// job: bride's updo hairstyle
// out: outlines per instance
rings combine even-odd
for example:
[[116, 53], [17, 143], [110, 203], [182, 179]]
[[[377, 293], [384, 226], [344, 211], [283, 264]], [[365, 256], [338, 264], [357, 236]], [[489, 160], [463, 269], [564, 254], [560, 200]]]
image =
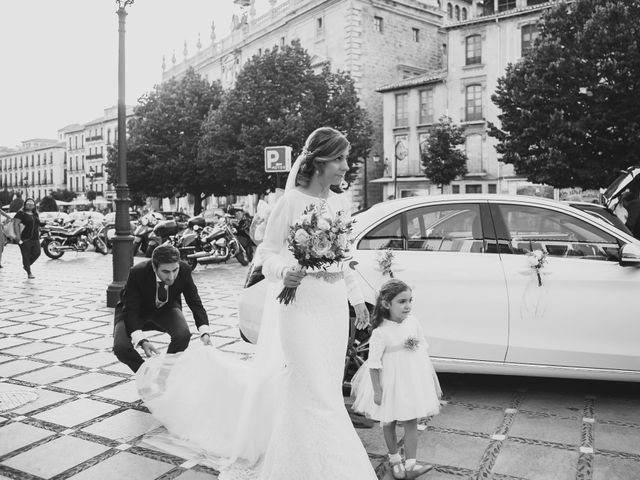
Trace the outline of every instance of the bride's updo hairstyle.
[[321, 127], [312, 132], [307, 139], [304, 147], [300, 155], [304, 157], [296, 178], [296, 185], [308, 186], [312, 177], [316, 171], [322, 173], [324, 169], [324, 165], [328, 162], [335, 160], [344, 150], [349, 148], [350, 144], [344, 135], [337, 130], [329, 127]]

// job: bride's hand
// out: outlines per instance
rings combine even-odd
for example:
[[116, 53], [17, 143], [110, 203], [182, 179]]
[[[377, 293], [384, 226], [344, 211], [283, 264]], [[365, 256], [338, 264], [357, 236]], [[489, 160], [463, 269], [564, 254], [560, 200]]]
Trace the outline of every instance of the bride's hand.
[[369, 312], [364, 302], [354, 306], [355, 315], [356, 315], [355, 323], [355, 327], [360, 330], [364, 329], [370, 325]]
[[306, 275], [306, 271], [298, 269], [296, 266], [287, 270], [284, 275], [283, 279], [283, 283], [285, 287], [290, 288], [297, 288], [300, 284], [302, 280]]

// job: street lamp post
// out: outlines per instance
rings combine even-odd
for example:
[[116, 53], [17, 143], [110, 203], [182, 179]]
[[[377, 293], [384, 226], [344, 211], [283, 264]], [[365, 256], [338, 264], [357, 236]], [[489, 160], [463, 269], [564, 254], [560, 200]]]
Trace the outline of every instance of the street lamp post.
[[88, 178], [89, 177], [90, 182], [90, 186], [91, 198], [90, 200], [91, 204], [92, 209], [94, 205], [93, 202], [93, 193], [94, 179], [96, 172], [93, 167], [94, 166], [90, 166], [89, 170], [87, 173]]
[[113, 280], [107, 289], [107, 307], [115, 307], [120, 293], [125, 284], [129, 270], [133, 263], [133, 239], [130, 228], [129, 207], [130, 202], [127, 181], [126, 150], [126, 118], [125, 95], [125, 31], [126, 7], [134, 3], [134, 0], [116, 0], [118, 7], [117, 13], [119, 21], [119, 52], [118, 75], [118, 146], [116, 198], [115, 233], [113, 240]]

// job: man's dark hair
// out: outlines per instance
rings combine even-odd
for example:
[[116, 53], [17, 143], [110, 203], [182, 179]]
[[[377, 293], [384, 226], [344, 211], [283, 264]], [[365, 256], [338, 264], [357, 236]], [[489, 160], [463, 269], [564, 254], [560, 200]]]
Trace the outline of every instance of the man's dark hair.
[[152, 260], [154, 267], [158, 268], [159, 264], [165, 264], [179, 262], [180, 258], [180, 253], [178, 249], [171, 245], [167, 244], [162, 244], [164, 245], [160, 245], [153, 250], [152, 256]]

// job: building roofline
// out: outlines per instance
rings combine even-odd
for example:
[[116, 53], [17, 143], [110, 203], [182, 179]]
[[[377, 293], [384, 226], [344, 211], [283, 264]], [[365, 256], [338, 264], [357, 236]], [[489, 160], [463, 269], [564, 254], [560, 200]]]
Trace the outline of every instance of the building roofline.
[[472, 18], [443, 25], [443, 29], [450, 30], [475, 24], [494, 22], [501, 19], [523, 15], [548, 9], [553, 5], [558, 3], [558, 0], [551, 0], [541, 4], [517, 8], [482, 16]]
[[431, 72], [422, 75], [402, 80], [376, 89], [377, 92], [382, 93], [402, 89], [416, 87], [435, 83], [444, 82], [446, 78], [446, 72]]

